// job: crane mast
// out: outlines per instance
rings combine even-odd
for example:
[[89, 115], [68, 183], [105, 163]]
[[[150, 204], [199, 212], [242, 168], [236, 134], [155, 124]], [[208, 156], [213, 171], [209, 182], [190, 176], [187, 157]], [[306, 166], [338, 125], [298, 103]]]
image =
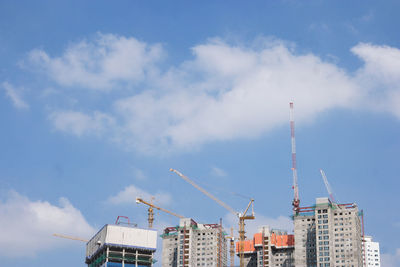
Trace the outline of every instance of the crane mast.
[[[251, 220], [255, 219], [254, 212], [254, 199], [251, 199], [248, 205], [243, 213], [238, 212], [228, 205], [198, 185], [190, 179], [178, 171], [171, 168], [170, 171], [175, 173], [187, 182], [189, 183], [204, 194], [215, 201], [220, 205], [229, 211], [237, 216], [239, 220], [239, 247], [240, 263], [240, 267], [244, 267], [244, 242], [246, 237], [245, 234], [245, 220]], [[252, 209], [252, 215], [246, 215], [251, 205]]]
[[230, 242], [230, 250], [229, 248], [230, 256], [230, 267], [234, 267], [234, 259], [235, 251], [234, 242], [235, 238], [233, 232], [233, 227], [231, 227], [230, 232], [230, 236], [226, 236], [226, 238], [228, 238]]
[[294, 198], [292, 202], [293, 207], [293, 211], [297, 214], [299, 210], [300, 202], [298, 188], [297, 165], [296, 167], [296, 153], [295, 132], [294, 111], [294, 109], [293, 102], [290, 102], [290, 120], [291, 136], [292, 162], [293, 182]]

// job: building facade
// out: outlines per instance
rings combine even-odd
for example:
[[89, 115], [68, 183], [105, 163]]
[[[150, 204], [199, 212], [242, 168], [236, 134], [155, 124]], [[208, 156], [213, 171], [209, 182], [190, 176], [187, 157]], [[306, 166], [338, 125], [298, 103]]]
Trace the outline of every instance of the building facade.
[[298, 213], [293, 216], [294, 222], [295, 244], [295, 250], [294, 255], [296, 267], [334, 267], [362, 267], [363, 263], [362, 256], [362, 245], [361, 224], [357, 205], [353, 203], [349, 204], [339, 204], [333, 203], [327, 198], [317, 198], [314, 206], [310, 207], [300, 208]]
[[185, 218], [180, 220], [179, 226], [165, 228], [162, 237], [163, 241], [162, 258], [162, 267], [200, 267], [204, 266], [217, 267], [227, 267], [227, 249], [226, 234], [220, 224], [200, 224], [189, 218]]
[[364, 267], [380, 267], [380, 255], [379, 242], [373, 242], [371, 236], [366, 236], [364, 237], [363, 248], [363, 259], [366, 260]]
[[[286, 231], [278, 230], [271, 230], [267, 225], [260, 228], [258, 233], [254, 234], [253, 239], [244, 241], [243, 245], [244, 253], [244, 261], [246, 267], [294, 267], [294, 235], [288, 235]], [[236, 242], [236, 253], [239, 257], [240, 242]]]

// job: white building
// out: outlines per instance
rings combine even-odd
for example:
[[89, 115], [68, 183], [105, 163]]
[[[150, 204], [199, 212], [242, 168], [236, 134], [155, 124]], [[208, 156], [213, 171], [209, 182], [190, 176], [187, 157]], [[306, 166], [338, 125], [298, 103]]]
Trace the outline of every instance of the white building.
[[365, 266], [368, 267], [380, 267], [380, 257], [379, 242], [373, 242], [371, 236], [365, 236], [364, 239], [364, 247], [363, 256], [364, 260], [366, 257], [366, 262]]

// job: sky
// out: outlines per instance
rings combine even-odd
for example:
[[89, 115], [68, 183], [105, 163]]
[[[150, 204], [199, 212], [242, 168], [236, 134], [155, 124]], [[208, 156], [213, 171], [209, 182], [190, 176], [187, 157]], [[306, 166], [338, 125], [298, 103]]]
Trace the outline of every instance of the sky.
[[[397, 204], [400, 166], [397, 160], [400, 147], [400, 22], [398, 1], [294, 1], [290, 0], [238, 1], [138, 1], [134, 0], [104, 1], [0, 0], [0, 228], [0, 257], [4, 266], [68, 266], [85, 266], [85, 243], [53, 237], [53, 232], [88, 239], [105, 224], [113, 224], [118, 216], [127, 216], [140, 227], [147, 228], [147, 207], [134, 203], [137, 196], [149, 199], [154, 195], [156, 204], [202, 223], [218, 223], [221, 217], [226, 229], [237, 226], [237, 221], [230, 213], [169, 170], [177, 169], [236, 210], [242, 211], [253, 197], [256, 220], [246, 224], [249, 238], [262, 224], [292, 231], [292, 186], [289, 102], [294, 101], [299, 191], [302, 206], [313, 205], [317, 197], [329, 196], [318, 169], [324, 170], [337, 200], [342, 203], [354, 202], [364, 211], [365, 233], [380, 243], [383, 267], [400, 266], [400, 216]], [[155, 228], [161, 233], [164, 227], [178, 225], [178, 219], [162, 212], [155, 212]], [[156, 258], [160, 260], [161, 244], [159, 238]]]

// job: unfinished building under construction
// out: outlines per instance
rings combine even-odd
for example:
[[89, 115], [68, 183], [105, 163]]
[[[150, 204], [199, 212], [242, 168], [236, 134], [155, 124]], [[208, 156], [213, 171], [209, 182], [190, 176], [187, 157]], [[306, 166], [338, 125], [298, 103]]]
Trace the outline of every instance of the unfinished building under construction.
[[227, 267], [227, 246], [225, 238], [226, 234], [221, 224], [200, 224], [189, 218], [180, 219], [179, 225], [174, 227], [166, 227], [162, 236], [163, 241], [162, 250], [162, 267], [189, 267], [202, 266]]
[[[286, 231], [271, 229], [267, 226], [262, 226], [258, 233], [254, 234], [253, 239], [244, 241], [244, 266], [249, 267], [294, 267], [294, 235], [286, 233]], [[236, 242], [236, 254], [239, 256], [240, 242]]]
[[144, 267], [153, 266], [153, 255], [156, 250], [157, 232], [153, 230], [143, 229], [129, 226], [113, 225], [107, 224], [101, 230], [88, 241], [86, 247], [86, 264], [90, 267]]

